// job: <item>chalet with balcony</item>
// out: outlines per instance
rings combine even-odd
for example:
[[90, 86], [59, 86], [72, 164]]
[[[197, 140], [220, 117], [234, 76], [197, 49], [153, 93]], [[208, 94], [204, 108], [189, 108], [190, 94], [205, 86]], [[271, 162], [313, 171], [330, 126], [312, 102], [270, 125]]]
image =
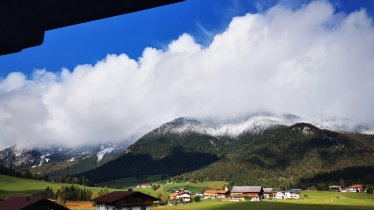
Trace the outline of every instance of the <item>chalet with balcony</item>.
[[95, 209], [98, 210], [150, 210], [152, 205], [155, 201], [159, 201], [160, 200], [152, 196], [140, 192], [130, 191], [117, 191], [119, 192], [114, 192], [95, 198], [92, 200], [95, 204]]

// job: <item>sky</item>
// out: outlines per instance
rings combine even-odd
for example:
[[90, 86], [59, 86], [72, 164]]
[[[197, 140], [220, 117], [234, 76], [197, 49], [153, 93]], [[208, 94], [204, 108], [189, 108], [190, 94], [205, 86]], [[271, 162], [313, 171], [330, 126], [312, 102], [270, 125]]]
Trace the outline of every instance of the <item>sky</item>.
[[230, 118], [261, 111], [268, 111], [276, 113], [290, 113], [302, 116], [328, 115], [370, 125], [374, 125], [374, 47], [374, 28], [373, 24], [374, 2], [369, 0], [340, 0], [328, 1], [282, 0], [247, 1], [243, 0], [187, 0], [186, 2], [49, 31], [46, 34], [43, 45], [27, 49], [19, 53], [0, 56], [0, 149], [16, 144], [27, 146], [61, 144], [73, 145], [125, 141], [133, 142], [140, 136], [163, 123], [182, 116], [201, 118], [207, 117]]

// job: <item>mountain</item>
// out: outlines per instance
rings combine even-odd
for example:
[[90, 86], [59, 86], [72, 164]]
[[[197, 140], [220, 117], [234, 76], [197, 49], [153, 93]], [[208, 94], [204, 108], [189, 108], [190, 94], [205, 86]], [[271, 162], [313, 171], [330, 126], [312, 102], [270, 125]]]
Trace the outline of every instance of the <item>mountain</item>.
[[38, 149], [25, 149], [14, 146], [0, 151], [0, 164], [5, 166], [14, 168], [18, 171], [27, 170], [31, 170], [33, 173], [52, 176], [57, 176], [78, 173], [86, 171], [101, 165], [116, 157], [128, 147], [123, 143], [121, 144], [104, 144], [73, 147], [61, 147], [53, 146], [48, 148]]
[[[374, 183], [374, 177], [369, 175], [374, 173], [374, 136], [350, 131], [339, 132], [323, 129], [323, 124], [315, 125], [299, 122], [303, 119], [293, 115], [276, 116], [270, 115], [255, 115], [229, 121], [200, 120], [189, 118], [180, 118], [167, 123], [145, 135], [127, 149], [125, 154], [99, 167], [81, 174], [97, 182], [101, 182], [128, 177], [140, 177], [148, 175], [165, 174], [175, 180], [191, 181], [220, 180], [228, 181], [237, 184], [257, 184], [284, 187], [307, 185], [325, 180], [332, 182], [328, 175], [332, 173], [335, 182], [344, 179], [348, 181], [362, 181]], [[359, 173], [358, 177], [351, 178], [344, 171]]]

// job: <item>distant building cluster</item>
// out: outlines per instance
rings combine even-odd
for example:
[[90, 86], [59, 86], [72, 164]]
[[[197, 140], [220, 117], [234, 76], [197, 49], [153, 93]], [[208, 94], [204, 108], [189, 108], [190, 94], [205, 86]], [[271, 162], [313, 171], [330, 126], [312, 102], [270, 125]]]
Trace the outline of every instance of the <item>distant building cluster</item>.
[[340, 186], [336, 185], [329, 186], [329, 190], [332, 192], [364, 192], [365, 186], [364, 184], [353, 184], [355, 185], [351, 185], [344, 188]]
[[173, 204], [181, 204], [188, 203], [192, 201], [194, 197], [199, 197], [202, 199], [220, 199], [228, 201], [239, 201], [244, 200], [259, 201], [265, 198], [290, 199], [300, 199], [300, 194], [302, 190], [298, 189], [295, 189], [283, 191], [274, 191], [273, 188], [264, 188], [261, 186], [233, 186], [231, 190], [228, 189], [228, 187], [224, 187], [224, 189], [209, 189], [202, 192], [192, 193], [188, 190], [183, 188], [175, 189], [174, 188], [173, 193], [170, 194], [169, 198]]

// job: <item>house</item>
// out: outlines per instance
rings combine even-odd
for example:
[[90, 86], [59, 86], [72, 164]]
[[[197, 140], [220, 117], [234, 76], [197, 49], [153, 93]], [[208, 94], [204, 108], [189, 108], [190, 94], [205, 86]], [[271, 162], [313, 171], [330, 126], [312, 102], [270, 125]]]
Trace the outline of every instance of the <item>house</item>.
[[30, 210], [34, 209], [39, 210], [37, 209], [48, 210], [69, 210], [69, 209], [46, 198], [41, 197], [27, 196], [19, 196], [15, 197], [11, 197], [5, 200], [1, 201], [0, 202], [0, 210]]
[[343, 189], [340, 190], [343, 192], [363, 192], [364, 190], [364, 185], [362, 184], [355, 184], [350, 186], [349, 186]]
[[98, 210], [150, 210], [151, 206], [153, 205], [154, 201], [159, 201], [159, 199], [143, 193], [134, 191], [119, 191], [115, 192], [112, 192], [102, 196], [92, 199], [92, 200], [95, 204], [95, 209]]
[[194, 195], [194, 196], [203, 197], [204, 195], [204, 193], [200, 192], [196, 192]]
[[260, 186], [234, 186], [231, 191], [230, 194], [231, 197], [236, 198], [253, 198], [257, 197], [259, 198], [263, 198], [264, 189]]
[[275, 194], [274, 198], [279, 199], [284, 199], [285, 197], [284, 193], [285, 195], [285, 192], [283, 191], [277, 191]]
[[136, 187], [136, 188], [140, 188], [145, 189], [146, 188], [150, 188], [153, 186], [151, 184], [147, 183], [140, 183], [142, 184], [138, 184]]
[[299, 189], [292, 189], [285, 192], [285, 198], [288, 199], [299, 199], [302, 197], [300, 196], [301, 190]]
[[272, 197], [273, 193], [273, 188], [263, 188], [264, 192], [264, 198], [268, 198]]
[[333, 185], [331, 186], [329, 186], [329, 190], [332, 192], [341, 192], [342, 189], [341, 186]]
[[181, 188], [181, 189], [174, 190], [174, 192], [169, 195], [170, 200], [171, 200], [178, 203], [187, 203], [191, 202], [191, 192], [189, 190]]
[[299, 199], [302, 197], [300, 196], [301, 190], [299, 189], [290, 189], [292, 190], [281, 191], [277, 191], [275, 195], [275, 198], [280, 199]]
[[204, 199], [221, 199], [226, 198], [228, 197], [230, 193], [227, 187], [226, 186], [224, 190], [208, 190], [204, 191]]

